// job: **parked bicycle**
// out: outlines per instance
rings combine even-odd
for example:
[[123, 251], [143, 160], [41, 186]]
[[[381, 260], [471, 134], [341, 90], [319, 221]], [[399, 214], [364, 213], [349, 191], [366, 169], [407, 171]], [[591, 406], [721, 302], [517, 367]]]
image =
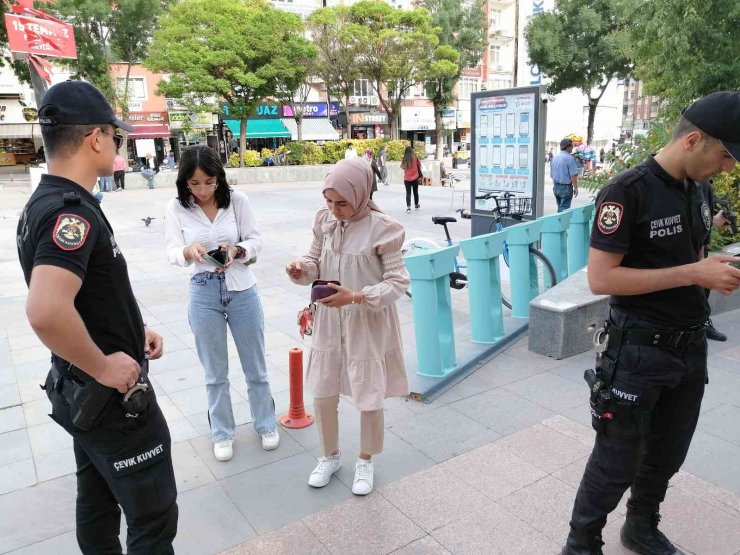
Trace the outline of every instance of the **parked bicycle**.
[[[501, 231], [507, 226], [522, 222], [525, 215], [531, 212], [532, 197], [519, 197], [509, 192], [494, 191], [480, 196], [476, 196], [476, 200], [494, 200], [496, 205], [491, 211], [494, 216], [489, 227], [489, 233]], [[548, 258], [538, 249], [530, 244], [531, 285], [541, 292], [558, 283], [554, 268]], [[404, 254], [417, 254], [427, 250], [434, 250], [442, 248], [440, 244], [429, 238], [423, 237], [411, 238], [403, 244], [402, 250]], [[450, 288], [458, 290], [463, 289], [467, 284], [467, 277], [464, 271], [468, 266], [456, 257], [454, 263], [454, 271], [449, 274]], [[432, 220], [434, 224], [444, 227], [446, 245], [450, 247], [454, 244], [446, 224], [457, 222], [456, 217], [442, 216], [433, 216]], [[504, 243], [503, 257], [505, 264], [509, 267], [509, 251], [508, 244]], [[511, 310], [511, 300], [502, 290], [502, 303]], [[463, 219], [470, 219], [470, 213], [465, 210], [458, 210]], [[410, 298], [413, 294], [407, 290], [407, 294]]]

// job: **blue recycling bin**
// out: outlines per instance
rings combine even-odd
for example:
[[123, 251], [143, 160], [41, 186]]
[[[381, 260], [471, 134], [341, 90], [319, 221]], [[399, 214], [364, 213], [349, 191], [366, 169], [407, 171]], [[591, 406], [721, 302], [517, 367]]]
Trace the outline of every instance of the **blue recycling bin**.
[[449, 274], [455, 270], [454, 262], [458, 251], [457, 245], [436, 250], [408, 256], [404, 259], [411, 278], [412, 303], [418, 365], [417, 374], [430, 377], [442, 377], [456, 368], [456, 361], [453, 320], [449, 279]]
[[507, 228], [508, 235], [507, 240], [509, 256], [512, 313], [512, 317], [519, 318], [529, 318], [529, 301], [540, 294], [537, 277], [537, 267], [529, 252], [529, 247], [539, 240], [542, 227], [541, 219], [530, 222], [523, 223]]
[[[541, 238], [541, 250], [551, 263], [555, 272], [555, 276], [558, 283], [568, 277], [568, 245], [567, 237], [572, 215], [571, 211], [565, 211], [540, 218], [542, 223]], [[548, 283], [548, 287], [554, 285]]]
[[585, 266], [588, 259], [590, 229], [589, 225], [594, 211], [594, 204], [574, 208], [568, 211], [572, 214], [568, 233], [568, 273], [571, 275]]
[[507, 231], [501, 231], [495, 233], [477, 236], [460, 242], [460, 246], [467, 262], [467, 284], [469, 301], [472, 341], [476, 343], [493, 344], [504, 336], [503, 315], [501, 296], [501, 285], [499, 256], [503, 253]]

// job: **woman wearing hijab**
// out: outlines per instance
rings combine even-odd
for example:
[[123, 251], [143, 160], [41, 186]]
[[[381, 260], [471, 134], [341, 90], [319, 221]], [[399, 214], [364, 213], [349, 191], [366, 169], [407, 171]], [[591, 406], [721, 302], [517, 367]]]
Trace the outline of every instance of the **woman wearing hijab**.
[[369, 197], [372, 185], [372, 168], [361, 158], [349, 158], [336, 163], [326, 178], [323, 194], [327, 207], [317, 211], [313, 227], [313, 240], [309, 253], [285, 267], [291, 281], [309, 286], [317, 279], [339, 281], [341, 285], [329, 285], [336, 293], [318, 301], [314, 317], [312, 345], [306, 371], [307, 385], [314, 398], [314, 412], [324, 456], [320, 458], [308, 481], [312, 487], [324, 487], [341, 465], [341, 453], [338, 443], [338, 406], [340, 394], [347, 396], [361, 413], [361, 441], [352, 490], [356, 495], [367, 495], [373, 488], [373, 455], [382, 452], [384, 432], [383, 405], [385, 397], [408, 395], [408, 385], [403, 356], [399, 321], [395, 304], [409, 286], [409, 277], [400, 251], [405, 237], [403, 226], [382, 212]]

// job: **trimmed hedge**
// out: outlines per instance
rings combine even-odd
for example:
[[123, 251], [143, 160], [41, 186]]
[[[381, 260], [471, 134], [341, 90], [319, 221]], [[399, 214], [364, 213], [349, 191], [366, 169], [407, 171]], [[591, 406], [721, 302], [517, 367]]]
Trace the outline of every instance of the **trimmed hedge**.
[[[264, 148], [259, 152], [250, 149], [244, 153], [244, 162], [247, 167], [261, 166], [266, 158], [284, 152], [288, 152], [288, 163], [304, 165], [333, 164], [344, 158], [345, 152], [350, 144], [353, 144], [359, 156], [364, 156], [368, 148], [377, 154], [383, 145], [387, 145], [388, 161], [400, 161], [406, 148], [410, 144], [408, 140], [366, 139], [360, 139], [344, 140], [330, 141], [320, 145], [310, 141], [291, 141], [274, 150]], [[413, 146], [417, 155], [421, 160], [426, 157], [424, 142], [416, 141]], [[234, 168], [239, 166], [239, 155], [235, 153], [229, 157], [229, 165]]]

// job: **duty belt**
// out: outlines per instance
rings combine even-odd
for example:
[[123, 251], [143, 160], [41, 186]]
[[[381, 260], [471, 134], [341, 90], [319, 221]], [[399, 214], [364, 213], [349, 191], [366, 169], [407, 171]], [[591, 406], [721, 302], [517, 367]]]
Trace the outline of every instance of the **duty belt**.
[[611, 338], [618, 339], [614, 336], [621, 336], [621, 344], [626, 345], [632, 345], [655, 346], [676, 349], [684, 349], [701, 342], [706, 338], [706, 328], [703, 326], [689, 330], [663, 330], [635, 329], [633, 328], [625, 329], [610, 325], [608, 332]]

